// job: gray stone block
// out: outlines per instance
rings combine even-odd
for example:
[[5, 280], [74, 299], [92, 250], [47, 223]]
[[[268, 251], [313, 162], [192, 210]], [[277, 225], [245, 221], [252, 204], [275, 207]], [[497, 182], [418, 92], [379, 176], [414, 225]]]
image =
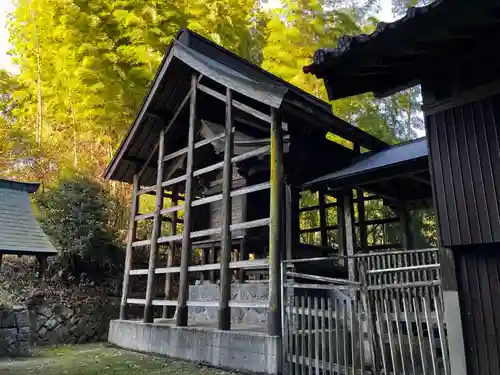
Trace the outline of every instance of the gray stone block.
[[11, 310], [5, 309], [0, 309], [0, 328], [11, 328], [16, 327], [15, 313]]
[[18, 333], [17, 336], [18, 340], [23, 342], [25, 341], [29, 341], [31, 336], [31, 330], [29, 326], [27, 327], [22, 327], [18, 329]]
[[165, 324], [147, 324], [137, 321], [125, 321], [115, 320], [110, 323], [108, 340], [114, 344], [127, 349], [162, 355], [198, 362], [207, 363], [214, 366], [219, 366], [229, 369], [257, 373], [278, 374], [279, 368], [278, 354], [279, 350], [279, 338], [256, 332], [245, 332], [221, 331], [211, 328], [187, 327], [178, 327]]
[[19, 352], [18, 354], [23, 357], [32, 355], [33, 349], [30, 343], [25, 341], [21, 342], [19, 342], [19, 349], [18, 347]]
[[30, 325], [30, 320], [29, 313], [27, 309], [22, 309], [24, 310], [16, 311], [15, 316], [16, 323], [18, 328], [25, 327], [29, 327]]

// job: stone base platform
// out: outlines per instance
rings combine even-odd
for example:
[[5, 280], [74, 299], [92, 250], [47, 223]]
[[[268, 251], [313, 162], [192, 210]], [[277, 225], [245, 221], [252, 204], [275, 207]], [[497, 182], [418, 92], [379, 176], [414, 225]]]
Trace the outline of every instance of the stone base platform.
[[279, 374], [280, 364], [280, 354], [279, 337], [267, 335], [263, 326], [239, 325], [233, 325], [231, 331], [223, 331], [216, 329], [216, 322], [209, 322], [197, 323], [188, 327], [176, 327], [172, 320], [158, 320], [150, 324], [137, 321], [114, 320], [110, 322], [109, 337], [109, 342], [125, 349], [197, 362], [232, 370], [266, 374]]

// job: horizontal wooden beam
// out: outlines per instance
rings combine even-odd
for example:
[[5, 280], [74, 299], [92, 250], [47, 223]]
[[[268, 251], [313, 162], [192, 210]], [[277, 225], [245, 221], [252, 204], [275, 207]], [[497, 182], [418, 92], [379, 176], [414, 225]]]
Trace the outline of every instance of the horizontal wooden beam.
[[[388, 244], [372, 245], [368, 246], [368, 249], [371, 250], [378, 250], [397, 249], [402, 249], [402, 245], [398, 243], [390, 243], [392, 244]], [[393, 251], [392, 253], [391, 251], [391, 255], [394, 255]]]
[[440, 264], [427, 264], [425, 265], [417, 265], [406, 267], [399, 267], [382, 269], [370, 270], [365, 271], [368, 275], [379, 274], [398, 272], [420, 271], [429, 270], [440, 269]]
[[[270, 182], [266, 182], [262, 183], [248, 186], [232, 191], [230, 195], [232, 197], [249, 194], [255, 192], [265, 190], [270, 188]], [[199, 206], [204, 204], [211, 203], [217, 201], [222, 200], [222, 194], [217, 194], [207, 197], [201, 198], [197, 200], [193, 201], [192, 206]]]
[[411, 288], [424, 287], [439, 286], [442, 282], [439, 280], [435, 280], [431, 281], [417, 281], [409, 283], [397, 283], [391, 284], [371, 285], [367, 286], [367, 290], [373, 291], [382, 290], [393, 290]]
[[[268, 259], [258, 259], [254, 260], [230, 262], [229, 267], [231, 269], [243, 269], [247, 270], [262, 269], [267, 269], [269, 265]], [[188, 269], [189, 272], [212, 271], [220, 270], [220, 263], [213, 264], [199, 265], [189, 266]], [[155, 274], [173, 274], [180, 273], [180, 267], [170, 267], [166, 268], [155, 268]], [[147, 275], [148, 269], [136, 269], [130, 271], [130, 275]]]
[[304, 279], [322, 282], [332, 283], [340, 285], [359, 286], [361, 282], [351, 281], [352, 280], [334, 278], [321, 276], [306, 274], [294, 272], [286, 272], [286, 275], [291, 277]]
[[[251, 158], [256, 157], [263, 155], [269, 154], [270, 150], [270, 145], [264, 146], [234, 157], [231, 160], [232, 163], [237, 163]], [[200, 169], [193, 172], [193, 176], [199, 176], [213, 171], [218, 170], [223, 168], [224, 162], [223, 161], [216, 163]]]
[[[195, 142], [194, 148], [197, 149], [221, 139], [225, 138], [225, 133], [220, 133], [211, 138], [200, 141], [196, 143]], [[183, 148], [178, 150], [172, 153], [165, 156], [163, 160], [167, 161], [187, 153], [188, 149], [189, 148], [185, 147]], [[235, 129], [235, 128], [231, 129], [234, 133]]]
[[[270, 145], [266, 145], [250, 151], [234, 157], [231, 160], [232, 163], [236, 163], [240, 162], [256, 157], [269, 154], [270, 150]], [[219, 162], [200, 169], [193, 172], [193, 176], [198, 176], [223, 168], [223, 162]], [[186, 180], [186, 174], [178, 177], [162, 182], [162, 187], [166, 187], [182, 182]], [[146, 194], [152, 192], [156, 190], [156, 185], [149, 186], [144, 188], [138, 192], [138, 195]]]
[[[270, 116], [259, 111], [249, 106], [235, 100], [233, 100], [233, 106], [238, 109], [266, 122], [271, 123], [271, 118]], [[198, 89], [207, 94], [225, 103], [226, 101], [226, 96], [206, 86], [199, 84]]]
[[[268, 302], [259, 301], [241, 300], [234, 300], [229, 302], [229, 307], [236, 308], [268, 308]], [[219, 307], [219, 300], [209, 301], [195, 301], [191, 300], [186, 302], [188, 307]], [[153, 300], [152, 303], [153, 306], [177, 306], [177, 300]], [[145, 305], [145, 299], [130, 298], [126, 300], [128, 304], [139, 305]]]
[[[318, 210], [320, 209], [320, 205], [314, 205], [316, 206], [303, 207], [299, 209], [299, 212], [305, 212]], [[333, 202], [329, 203], [325, 203], [324, 208], [327, 209], [333, 207], [337, 207], [338, 204], [336, 202]]]
[[185, 181], [187, 177], [185, 176], [187, 175], [183, 175], [163, 182], [162, 183], [162, 187], [165, 187], [177, 184], [178, 183]]
[[[232, 224], [229, 230], [233, 231], [252, 228], [265, 226], [269, 225], [269, 218], [260, 219], [241, 223]], [[190, 238], [193, 239], [211, 235], [216, 235], [221, 233], [221, 228], [211, 228], [207, 229], [193, 232], [190, 234]], [[182, 239], [182, 234], [178, 235], [160, 237], [158, 240], [158, 243], [164, 243], [174, 241], [178, 241]], [[145, 246], [143, 244], [135, 246]], [[143, 240], [139, 242], [144, 242]], [[148, 242], [146, 245], [150, 244]]]
[[[309, 228], [301, 229], [299, 230], [300, 234], [313, 233], [317, 232], [321, 232], [322, 229], [320, 227], [317, 227], [313, 228]], [[331, 225], [325, 227], [324, 230], [328, 231], [333, 230], [337, 230], [339, 229], [338, 225]]]
[[[140, 214], [136, 216], [135, 217], [135, 221], [144, 220], [151, 220], [154, 218], [155, 214], [153, 213], [149, 213], [145, 214]], [[169, 217], [161, 217], [162, 221], [169, 222], [170, 222], [173, 220]], [[178, 224], [179, 223], [183, 223], [183, 220], [181, 219], [177, 219]]]

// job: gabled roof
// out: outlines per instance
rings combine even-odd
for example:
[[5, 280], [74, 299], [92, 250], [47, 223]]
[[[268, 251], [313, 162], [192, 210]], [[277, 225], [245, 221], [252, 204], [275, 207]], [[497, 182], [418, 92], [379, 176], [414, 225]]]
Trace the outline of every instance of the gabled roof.
[[440, 76], [439, 71], [457, 61], [468, 59], [469, 63], [484, 58], [484, 54], [490, 54], [493, 59], [496, 52], [496, 44], [500, 28], [499, 0], [436, 0], [429, 5], [422, 7], [410, 8], [404, 17], [392, 23], [379, 23], [374, 33], [340, 37], [337, 48], [321, 48], [316, 51], [313, 64], [304, 67], [304, 72], [311, 73], [324, 79], [330, 100], [372, 91], [380, 97], [422, 82], [423, 77], [434, 75]]
[[0, 253], [7, 253], [21, 255], [55, 255], [57, 252], [40, 227], [34, 215], [28, 194], [33, 193], [38, 189], [39, 183], [25, 183], [3, 179], [0, 179]]
[[[344, 138], [358, 143], [371, 150], [378, 150], [386, 148], [387, 144], [333, 115], [330, 104], [320, 100], [221, 47], [189, 30], [181, 30], [170, 45], [152, 83], [149, 91], [133, 124], [104, 173], [104, 178], [130, 182], [138, 165], [145, 161], [156, 143], [160, 129], [167, 124], [186, 95], [189, 91], [190, 76], [196, 71], [209, 79], [229, 88], [260, 105], [265, 109], [269, 106], [281, 109], [286, 122], [286, 115], [298, 120], [298, 114], [307, 120], [300, 120], [304, 128], [311, 127], [321, 128], [325, 133], [331, 131]], [[145, 180], [153, 178], [145, 174]], [[172, 135], [167, 133], [167, 140]]]
[[428, 165], [428, 152], [426, 138], [421, 138], [416, 140], [401, 143], [383, 151], [364, 154], [359, 159], [349, 166], [342, 169], [313, 180], [300, 187], [305, 188], [309, 188], [324, 185], [335, 187], [354, 186], [386, 176], [394, 175], [395, 178], [400, 172], [411, 172], [413, 167], [417, 167], [414, 171], [422, 172], [422, 167]]

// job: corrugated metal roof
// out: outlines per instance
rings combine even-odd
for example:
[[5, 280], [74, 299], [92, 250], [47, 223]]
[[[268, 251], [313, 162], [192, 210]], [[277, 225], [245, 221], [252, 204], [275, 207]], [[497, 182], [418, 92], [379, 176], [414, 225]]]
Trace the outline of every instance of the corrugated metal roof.
[[[41, 254], [48, 255], [54, 255], [58, 253], [40, 227], [34, 215], [28, 195], [36, 184], [28, 184], [4, 180], [0, 180], [0, 253], [7, 253], [33, 255]], [[13, 187], [6, 187], [7, 183], [12, 183]], [[23, 185], [25, 189], [21, 188]]]
[[380, 169], [397, 166], [409, 162], [428, 157], [426, 138], [421, 138], [416, 140], [407, 142], [393, 146], [389, 149], [374, 153], [370, 153], [363, 156], [351, 165], [345, 168], [318, 178], [311, 181], [303, 185], [302, 188], [306, 188], [338, 181], [367, 173], [373, 173]]

